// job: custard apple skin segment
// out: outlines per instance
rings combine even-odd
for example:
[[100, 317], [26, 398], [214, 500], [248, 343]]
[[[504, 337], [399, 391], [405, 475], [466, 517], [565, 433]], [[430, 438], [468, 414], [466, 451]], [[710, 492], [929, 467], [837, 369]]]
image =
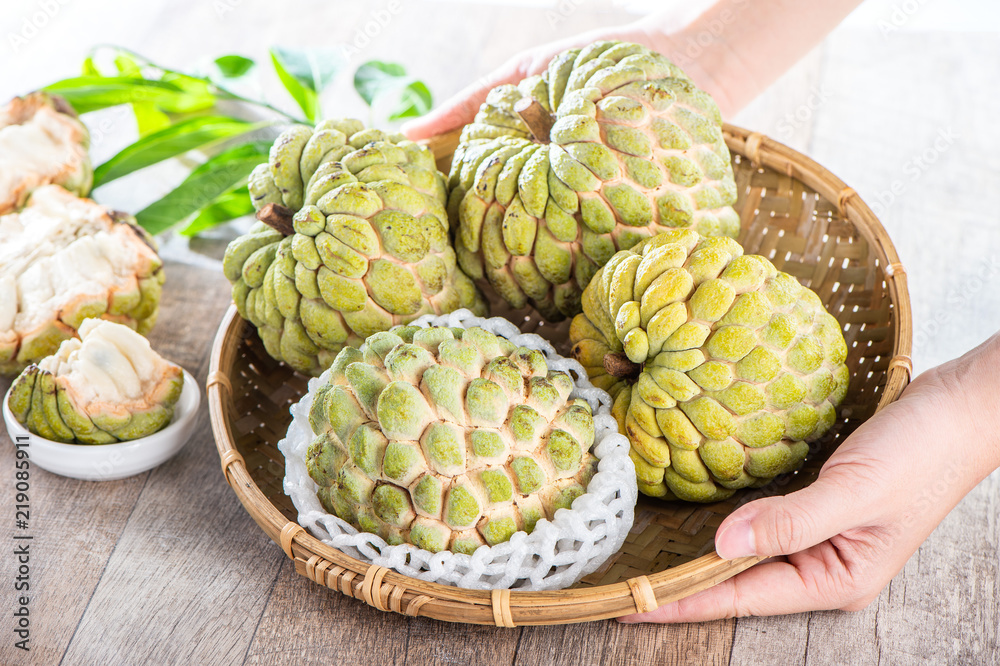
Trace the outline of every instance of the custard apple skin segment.
[[443, 550], [471, 554], [477, 547], [505, 542], [517, 531], [531, 532], [539, 519], [552, 518], [558, 509], [567, 508], [584, 492], [598, 462], [589, 451], [595, 436], [592, 412], [586, 401], [569, 398], [574, 383], [566, 373], [550, 371], [543, 355], [481, 329], [400, 327], [371, 336], [361, 348], [345, 347], [333, 362], [329, 381], [315, 392], [309, 417], [316, 438], [306, 452], [306, 466], [325, 509], [363, 531], [377, 534], [391, 544], [410, 543], [435, 553]]
[[[826, 311], [817, 295], [761, 256], [745, 255], [740, 245], [728, 237], [704, 238], [690, 230], [673, 230], [615, 255], [595, 276], [583, 294], [583, 311], [571, 323], [572, 356], [584, 365], [593, 384], [611, 393], [620, 431], [629, 438], [641, 493], [656, 497], [701, 502], [723, 501], [740, 488], [762, 486], [778, 475], [797, 469], [809, 451], [809, 444], [824, 435], [836, 422], [836, 408], [846, 396], [850, 372], [845, 364], [847, 347], [838, 321]], [[613, 360], [632, 368], [636, 375], [608, 371]]]
[[[741, 221], [732, 207], [738, 196], [729, 153], [723, 137], [721, 116], [715, 102], [664, 56], [637, 44], [601, 41], [582, 49], [571, 49], [555, 57], [544, 74], [492, 89], [473, 122], [464, 129], [449, 174], [449, 210], [460, 264], [471, 278], [486, 281], [515, 308], [531, 304], [545, 317], [554, 320], [579, 314], [581, 293], [592, 277], [614, 254], [666, 229], [691, 228], [706, 236], [738, 236]], [[532, 99], [554, 120], [547, 141], [538, 138], [514, 107]]]
[[85, 444], [107, 444], [138, 439], [152, 434], [169, 425], [183, 387], [183, 372], [180, 367], [161, 358], [145, 338], [125, 325], [98, 319], [87, 319], [79, 327], [80, 337], [64, 341], [55, 354], [27, 367], [12, 383], [9, 406], [15, 418], [32, 432], [44, 438], [59, 442]]
[[368, 336], [427, 314], [442, 314], [466, 307], [478, 315], [486, 314], [486, 304], [476, 285], [457, 267], [455, 253], [449, 242], [444, 175], [438, 172], [429, 149], [397, 135], [366, 128], [357, 120], [325, 120], [314, 129], [298, 125], [284, 132], [272, 146], [269, 162], [258, 166], [250, 176], [250, 193], [257, 211], [272, 203], [294, 211], [294, 233], [287, 236], [261, 222], [229, 245], [222, 266], [233, 287], [233, 298], [242, 317], [254, 324], [269, 354], [305, 374], [317, 375], [327, 368], [345, 345], [359, 346]]

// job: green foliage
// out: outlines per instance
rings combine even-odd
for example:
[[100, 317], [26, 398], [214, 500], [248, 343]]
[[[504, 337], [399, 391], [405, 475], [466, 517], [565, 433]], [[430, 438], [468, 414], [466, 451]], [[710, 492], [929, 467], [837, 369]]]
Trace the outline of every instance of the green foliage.
[[[140, 224], [154, 236], [187, 219], [182, 234], [192, 236], [229, 220], [254, 213], [247, 189], [247, 177], [254, 167], [268, 159], [269, 139], [290, 123], [313, 125], [323, 117], [320, 101], [323, 92], [338, 76], [346, 65], [343, 56], [335, 49], [272, 48], [269, 53], [274, 72], [305, 117], [298, 117], [261, 100], [234, 93], [230, 85], [245, 91], [244, 81], [252, 83], [258, 69], [256, 61], [238, 54], [225, 54], [201, 65], [195, 74], [166, 68], [121, 47], [107, 46], [95, 49], [83, 62], [81, 75], [54, 82], [44, 89], [65, 98], [80, 115], [127, 104], [134, 114], [139, 138], [95, 169], [95, 188], [168, 159], [189, 155], [208, 156], [178, 187], [136, 214]], [[369, 107], [387, 108], [387, 121], [419, 116], [431, 109], [432, 95], [424, 83], [409, 76], [401, 64], [371, 61], [360, 66], [354, 74], [354, 87]], [[232, 115], [234, 107], [266, 120], [254, 121]]]
[[426, 84], [407, 75], [405, 68], [397, 63], [388, 63], [380, 61], [368, 61], [360, 66], [354, 76], [354, 88], [369, 106], [373, 106], [384, 98], [391, 104], [388, 119], [395, 120], [420, 116], [429, 111], [432, 105], [432, 96]]

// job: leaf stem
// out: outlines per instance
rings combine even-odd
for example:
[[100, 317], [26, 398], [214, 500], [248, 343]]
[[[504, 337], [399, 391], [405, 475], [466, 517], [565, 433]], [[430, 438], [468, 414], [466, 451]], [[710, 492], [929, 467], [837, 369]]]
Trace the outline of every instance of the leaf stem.
[[298, 124], [313, 125], [311, 121], [290, 114], [264, 101], [251, 99], [235, 93], [214, 81], [207, 78], [164, 67], [150, 60], [144, 56], [127, 48], [111, 44], [100, 44], [92, 48], [88, 55], [92, 58], [100, 49], [111, 49], [128, 55], [145, 65], [156, 69], [163, 73], [186, 77], [204, 82], [216, 90], [220, 99], [233, 100], [266, 109], [281, 116], [290, 121]]

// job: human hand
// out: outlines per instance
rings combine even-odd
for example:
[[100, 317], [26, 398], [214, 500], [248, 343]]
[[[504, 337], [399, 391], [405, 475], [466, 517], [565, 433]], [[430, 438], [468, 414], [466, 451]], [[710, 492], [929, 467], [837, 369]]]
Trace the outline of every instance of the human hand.
[[712, 588], [647, 613], [618, 618], [623, 622], [693, 622], [752, 615], [777, 615], [818, 610], [862, 610], [872, 602], [951, 509], [981, 480], [1000, 465], [998, 419], [994, 403], [997, 385], [995, 369], [1000, 358], [1000, 335], [962, 357], [922, 374], [906, 390], [900, 399], [868, 420], [835, 451], [813, 484], [787, 496], [756, 500], [738, 509], [721, 524], [716, 539], [716, 551], [725, 559], [754, 555], [772, 558]]
[[499, 85], [510, 83], [516, 84], [526, 77], [544, 72], [552, 58], [566, 49], [583, 46], [599, 40], [612, 39], [649, 43], [650, 39], [648, 33], [633, 24], [612, 29], [603, 29], [577, 35], [570, 38], [546, 44], [518, 53], [498, 68], [462, 90], [422, 117], [410, 121], [403, 125], [402, 131], [411, 140], [425, 139], [471, 123], [490, 90]]

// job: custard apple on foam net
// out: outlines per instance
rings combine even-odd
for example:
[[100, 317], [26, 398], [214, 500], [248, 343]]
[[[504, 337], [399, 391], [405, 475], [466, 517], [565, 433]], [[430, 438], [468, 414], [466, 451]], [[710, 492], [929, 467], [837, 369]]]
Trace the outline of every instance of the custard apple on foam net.
[[0, 374], [13, 374], [55, 352], [63, 340], [74, 337], [77, 329], [86, 317], [99, 317], [125, 324], [143, 333], [151, 329], [156, 319], [161, 291], [165, 275], [151, 238], [128, 216], [110, 211], [88, 199], [80, 199], [57, 185], [46, 185], [35, 190], [24, 208], [15, 213], [0, 216]]
[[79, 326], [80, 338], [63, 341], [56, 353], [25, 369], [13, 383], [9, 403], [13, 416], [33, 433], [50, 440], [88, 444], [104, 444], [137, 439], [157, 432], [169, 423], [183, 387], [183, 373], [180, 367], [165, 360], [152, 350], [147, 339], [124, 325], [98, 319], [88, 319]]
[[84, 195], [88, 193], [92, 184], [92, 169], [88, 153], [89, 133], [70, 105], [60, 97], [41, 92], [35, 92], [22, 97], [16, 97], [0, 110], [0, 214], [9, 213], [22, 206], [32, 191], [45, 184], [59, 184], [75, 194]]
[[826, 311], [817, 295], [761, 256], [747, 255], [736, 241], [722, 237], [706, 239], [688, 230], [667, 232], [614, 256], [595, 276], [583, 295], [583, 312], [571, 322], [572, 355], [585, 366], [593, 384], [610, 392], [621, 431], [630, 439], [640, 492], [653, 496], [707, 502], [725, 499], [741, 488], [760, 485], [799, 466], [813, 442], [829, 430], [848, 388], [847, 347], [838, 321]]
[[470, 553], [481, 545], [505, 542], [517, 531], [531, 532], [537, 521], [569, 506], [585, 489], [596, 468], [596, 459], [589, 451], [595, 436], [593, 417], [587, 401], [569, 399], [574, 383], [567, 373], [550, 371], [543, 355], [479, 328], [403, 327], [372, 335], [359, 350], [348, 346], [335, 358], [330, 381], [317, 392], [309, 418], [316, 438], [305, 455], [309, 474], [319, 487], [318, 497], [326, 509], [361, 530], [377, 534], [391, 544], [410, 543], [427, 550]]
[[[738, 197], [729, 153], [721, 132], [721, 118], [715, 102], [665, 57], [637, 44], [606, 41], [556, 55], [544, 74], [492, 89], [472, 124], [465, 127], [451, 167], [449, 213], [457, 226], [456, 245], [460, 264], [473, 279], [485, 279], [515, 308], [531, 303], [545, 318], [558, 319], [579, 313], [581, 293], [596, 271], [616, 253], [668, 228], [692, 228], [707, 236], [738, 236], [739, 218], [732, 207]], [[530, 126], [515, 109], [525, 105], [537, 113]], [[546, 136], [544, 125], [554, 120]]]
[[326, 120], [314, 129], [298, 125], [284, 132], [273, 145], [268, 163], [257, 166], [249, 180], [254, 205], [260, 212], [272, 203], [293, 218], [292, 229], [276, 230], [261, 222], [229, 245], [224, 260], [224, 272], [233, 285], [233, 297], [241, 315], [255, 325], [268, 353], [303, 373], [319, 375], [345, 345], [358, 345], [368, 336], [431, 313], [444, 314], [463, 307], [484, 315], [487, 307], [476, 285], [459, 269], [448, 237], [444, 177], [436, 169], [434, 157], [426, 147], [376, 129], [367, 129], [357, 120]]

